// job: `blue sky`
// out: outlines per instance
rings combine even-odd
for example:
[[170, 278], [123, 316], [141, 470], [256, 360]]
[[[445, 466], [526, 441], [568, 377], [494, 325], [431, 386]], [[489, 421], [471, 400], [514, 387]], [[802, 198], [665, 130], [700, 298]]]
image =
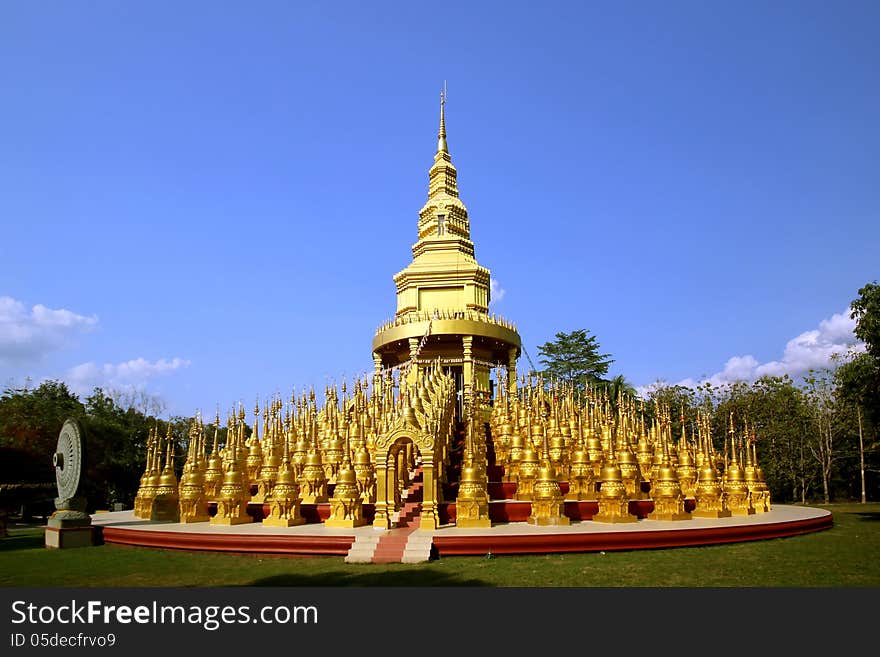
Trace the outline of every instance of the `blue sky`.
[[861, 286], [880, 277], [880, 83], [880, 5], [874, 2], [672, 3], [175, 2], [3, 3], [0, 14], [0, 382], [63, 378], [81, 392], [95, 385], [142, 388], [165, 399], [169, 412], [187, 414], [280, 394], [369, 371], [372, 332], [396, 310], [392, 275], [408, 264], [436, 141], [439, 89], [447, 79], [449, 142], [480, 263], [490, 269], [498, 289], [491, 310], [516, 322], [530, 357], [556, 332], [588, 328], [615, 360], [611, 370], [637, 385], [800, 371], [853, 342], [847, 308]]

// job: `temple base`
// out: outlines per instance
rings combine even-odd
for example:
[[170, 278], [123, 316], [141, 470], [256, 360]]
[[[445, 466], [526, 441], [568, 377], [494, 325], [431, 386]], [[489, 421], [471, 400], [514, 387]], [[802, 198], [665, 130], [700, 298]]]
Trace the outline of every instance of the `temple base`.
[[278, 518], [266, 517], [260, 523], [265, 526], [278, 527], [289, 527], [298, 526], [306, 523], [306, 519], [302, 517], [292, 518]]
[[647, 519], [652, 520], [673, 521], [692, 520], [692, 514], [687, 512], [673, 513], [658, 513], [652, 512], [647, 515]]
[[570, 525], [570, 519], [565, 516], [551, 516], [547, 517], [537, 516], [530, 516], [527, 521], [528, 524], [538, 526], [559, 526]]
[[361, 517], [359, 518], [337, 519], [329, 518], [322, 523], [327, 527], [346, 528], [352, 528], [364, 526], [368, 524], [368, 522], [365, 518]]
[[151, 506], [149, 520], [154, 521], [179, 523], [180, 521], [179, 497], [170, 495], [157, 496], [153, 501]]
[[215, 516], [210, 519], [210, 524], [213, 525], [228, 526], [251, 523], [253, 522], [253, 518], [248, 515], [243, 515], [245, 516], [223, 517]]
[[488, 528], [492, 526], [491, 519], [487, 517], [485, 518], [476, 518], [472, 519], [462, 518], [456, 518], [456, 526], [463, 528]]
[[629, 514], [625, 515], [608, 515], [599, 513], [592, 516], [591, 520], [595, 522], [610, 523], [619, 523], [638, 522], [638, 517]]
[[193, 523], [210, 522], [211, 516], [207, 513], [203, 515], [191, 516], [186, 516], [180, 517], [179, 522], [183, 524]]
[[712, 518], [714, 519], [731, 517], [732, 513], [728, 510], [695, 510], [690, 514], [694, 517], [701, 518]]

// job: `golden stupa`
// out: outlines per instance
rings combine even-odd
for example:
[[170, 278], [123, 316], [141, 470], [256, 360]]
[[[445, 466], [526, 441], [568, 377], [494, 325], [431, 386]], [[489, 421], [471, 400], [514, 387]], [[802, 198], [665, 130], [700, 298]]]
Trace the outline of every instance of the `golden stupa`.
[[394, 276], [398, 305], [394, 317], [380, 326], [372, 340], [373, 374], [324, 389], [322, 404], [313, 388], [285, 401], [277, 396], [254, 409], [252, 430], [246, 426], [244, 408], [230, 409], [224, 444], [220, 445], [218, 412], [209, 446], [200, 418], [192, 425], [181, 483], [172, 470], [174, 443], [153, 429], [148, 440], [146, 463], [134, 507], [136, 517], [220, 525], [260, 522], [269, 526], [290, 527], [325, 517], [329, 526], [353, 528], [370, 522], [377, 529], [392, 529], [416, 486], [419, 528], [436, 529], [460, 519], [461, 527], [488, 527], [493, 524], [491, 506], [496, 501], [529, 506], [527, 526], [568, 525], [570, 505], [593, 505], [587, 521], [611, 523], [646, 521], [686, 522], [695, 516], [721, 518], [770, 510], [770, 500], [751, 434], [738, 459], [731, 419], [731, 472], [718, 472], [708, 423], [700, 422], [700, 435], [674, 441], [670, 409], [660, 408], [647, 427], [642, 406], [630, 397], [612, 398], [589, 386], [584, 390], [531, 373], [518, 379], [516, 365], [523, 346], [515, 324], [490, 313], [490, 271], [477, 263], [467, 210], [458, 195], [457, 176], [446, 141], [445, 96], [441, 94], [437, 149], [429, 173], [428, 199], [419, 212], [418, 239], [412, 247], [412, 262]]

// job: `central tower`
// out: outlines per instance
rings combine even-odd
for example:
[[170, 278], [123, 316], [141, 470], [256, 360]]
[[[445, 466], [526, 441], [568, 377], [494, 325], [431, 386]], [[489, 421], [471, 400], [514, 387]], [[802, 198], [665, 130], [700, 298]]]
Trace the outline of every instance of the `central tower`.
[[441, 92], [440, 120], [437, 149], [429, 175], [428, 199], [419, 212], [418, 241], [412, 246], [413, 260], [409, 266], [394, 276], [397, 292], [397, 318], [415, 311], [432, 313], [436, 310], [472, 310], [487, 314], [490, 295], [490, 271], [478, 264], [475, 258], [467, 210], [458, 194], [456, 169], [451, 160], [446, 139], [445, 114], [445, 98]]
[[441, 92], [437, 148], [429, 174], [428, 199], [419, 212], [418, 240], [412, 247], [413, 262], [394, 276], [397, 294], [397, 307], [394, 319], [380, 327], [372, 343], [376, 375], [398, 366], [409, 380], [415, 380], [422, 367], [439, 359], [445, 370], [455, 378], [461, 400], [471, 393], [489, 400], [490, 393], [489, 373], [492, 367], [502, 365], [507, 369], [509, 387], [516, 388], [515, 364], [521, 349], [521, 340], [512, 324], [489, 313], [490, 291], [490, 271], [478, 264], [471, 239], [468, 212], [458, 195], [457, 172], [448, 150], [445, 120], [445, 94]]

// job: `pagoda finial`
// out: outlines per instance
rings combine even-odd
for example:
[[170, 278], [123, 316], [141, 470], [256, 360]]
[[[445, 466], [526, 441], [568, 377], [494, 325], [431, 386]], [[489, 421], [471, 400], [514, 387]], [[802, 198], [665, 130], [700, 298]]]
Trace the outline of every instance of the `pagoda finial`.
[[445, 114], [445, 106], [447, 98], [446, 81], [444, 81], [443, 87], [440, 93], [440, 119], [438, 135], [438, 145], [437, 149], [438, 153], [448, 153], [448, 148], [446, 139]]

